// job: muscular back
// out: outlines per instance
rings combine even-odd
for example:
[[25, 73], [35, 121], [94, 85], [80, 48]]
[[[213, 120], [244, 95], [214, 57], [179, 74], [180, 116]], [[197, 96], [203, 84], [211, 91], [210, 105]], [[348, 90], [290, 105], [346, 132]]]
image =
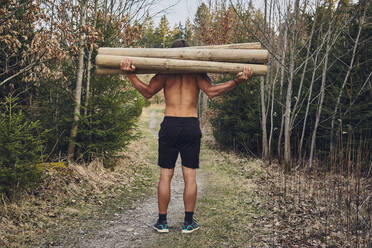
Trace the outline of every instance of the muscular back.
[[199, 90], [198, 82], [197, 82], [199, 75], [197, 74], [172, 74], [166, 75], [162, 75], [164, 82], [164, 93], [166, 105], [165, 112], [165, 116], [190, 117], [198, 117], [197, 108], [200, 88]]
[[205, 74], [157, 74], [151, 79], [148, 85], [141, 81], [134, 72], [135, 70], [135, 66], [131, 64], [130, 58], [127, 58], [121, 61], [120, 66], [121, 69], [131, 82], [134, 87], [146, 98], [150, 98], [162, 89], [164, 89], [164, 94], [166, 103], [165, 116], [186, 117], [197, 117], [197, 108], [199, 93], [200, 89], [206, 93], [211, 98], [212, 98], [230, 90], [235, 87], [241, 82], [252, 76], [252, 70], [248, 67], [244, 67], [243, 72], [238, 73], [234, 79], [213, 86], [209, 77]]

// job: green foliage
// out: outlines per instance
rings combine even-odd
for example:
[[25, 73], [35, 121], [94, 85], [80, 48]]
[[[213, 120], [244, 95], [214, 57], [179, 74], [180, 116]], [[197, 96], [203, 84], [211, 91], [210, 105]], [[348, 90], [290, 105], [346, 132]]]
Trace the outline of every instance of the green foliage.
[[[39, 130], [49, 130], [43, 135], [43, 139], [45, 142], [43, 152], [45, 155], [44, 160], [49, 161], [59, 161], [63, 160], [67, 152], [70, 131], [73, 119], [73, 85], [76, 80], [75, 64], [70, 60], [63, 63], [59, 64], [57, 68], [52, 67], [52, 69], [59, 70], [63, 72], [64, 77], [55, 80], [49, 79], [44, 79], [38, 82], [39, 87], [33, 87], [29, 92], [32, 98], [29, 100], [30, 106], [22, 105], [26, 119], [32, 121], [39, 121]], [[25, 99], [28, 96], [22, 95]]]
[[0, 194], [3, 193], [9, 198], [13, 198], [15, 193], [20, 190], [27, 189], [37, 184], [41, 179], [41, 171], [37, 169], [36, 164], [41, 161], [42, 142], [36, 131], [40, 125], [39, 121], [34, 122], [27, 120], [21, 110], [16, 110], [15, 100], [11, 97], [7, 97], [5, 107], [0, 116]]
[[174, 41], [178, 39], [183, 39], [188, 40], [189, 44], [193, 44], [193, 27], [190, 21], [188, 20], [184, 27], [181, 22], [173, 27], [173, 29], [170, 28], [166, 16], [162, 16], [158, 27], [154, 28], [152, 22], [147, 21], [143, 24], [142, 29], [141, 39], [137, 45], [144, 47], [159, 48], [170, 47]]
[[260, 117], [258, 101], [259, 94], [259, 90], [257, 86], [259, 83], [257, 79], [253, 79], [248, 83], [243, 83], [233, 90], [229, 92], [222, 97], [212, 102], [212, 109], [216, 111], [216, 116], [212, 119], [213, 133], [217, 141], [221, 144], [227, 147], [232, 147], [234, 150], [245, 153], [252, 153], [257, 154], [261, 148], [261, 136]]
[[145, 104], [145, 99], [126, 81], [120, 80], [118, 76], [113, 76], [108, 80], [103, 77], [95, 77], [92, 83], [92, 95], [89, 101], [87, 116], [82, 116], [80, 121], [77, 142], [78, 157], [88, 161], [94, 158], [103, 158], [107, 161], [125, 148], [128, 144], [136, 135], [135, 130], [137, 118], [141, 113], [142, 109]]

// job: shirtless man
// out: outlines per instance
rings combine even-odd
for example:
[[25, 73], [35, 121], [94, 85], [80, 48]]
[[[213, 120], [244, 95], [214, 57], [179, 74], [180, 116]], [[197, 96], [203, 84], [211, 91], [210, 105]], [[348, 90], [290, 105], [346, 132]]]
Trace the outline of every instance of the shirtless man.
[[[170, 186], [174, 171], [176, 161], [179, 153], [181, 157], [183, 177], [185, 182], [184, 193], [185, 218], [182, 228], [182, 233], [190, 233], [200, 228], [193, 216], [197, 194], [196, 169], [199, 168], [199, 162], [200, 142], [202, 134], [199, 125], [197, 108], [200, 88], [211, 98], [222, 94], [232, 89], [245, 80], [249, 79], [252, 75], [252, 70], [248, 67], [244, 68], [243, 72], [237, 74], [234, 79], [217, 85], [213, 85], [209, 77], [205, 74], [158, 74], [153, 77], [147, 85], [135, 75], [135, 66], [131, 63], [130, 59], [124, 59], [120, 65], [121, 69], [131, 82], [134, 87], [146, 98], [150, 98], [162, 89], [164, 89], [165, 103], [165, 116], [159, 132], [158, 161], [160, 168], [160, 177], [158, 185], [158, 201], [159, 217], [153, 228], [159, 232], [169, 232], [166, 218], [168, 206], [170, 199]], [[183, 40], [178, 40], [173, 43], [172, 47], [185, 47], [189, 45]]]

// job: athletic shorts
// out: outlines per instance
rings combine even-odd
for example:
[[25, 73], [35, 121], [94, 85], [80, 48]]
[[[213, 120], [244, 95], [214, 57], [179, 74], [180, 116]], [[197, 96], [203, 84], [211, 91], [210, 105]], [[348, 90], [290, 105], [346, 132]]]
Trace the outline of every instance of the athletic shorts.
[[202, 135], [198, 118], [194, 117], [172, 117], [166, 116], [161, 124], [161, 127], [159, 132], [158, 147], [158, 165], [163, 168], [174, 169], [179, 152], [180, 153], [182, 165], [191, 168], [199, 168], [199, 164], [200, 144]]

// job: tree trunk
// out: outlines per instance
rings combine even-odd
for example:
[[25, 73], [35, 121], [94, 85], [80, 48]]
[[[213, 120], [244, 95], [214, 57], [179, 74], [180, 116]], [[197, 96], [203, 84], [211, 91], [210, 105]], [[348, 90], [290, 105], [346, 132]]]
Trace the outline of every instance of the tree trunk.
[[[274, 76], [272, 84], [270, 84], [269, 96], [271, 97], [270, 101], [268, 101], [267, 106], [270, 106], [270, 130], [268, 144], [268, 154], [270, 162], [271, 164], [272, 150], [272, 142], [274, 126], [274, 108], [275, 92], [275, 88], [277, 80], [279, 73], [279, 64], [276, 68], [275, 76]], [[268, 25], [270, 31], [272, 29], [272, 20], [274, 11], [273, 10], [273, 0], [270, 0], [269, 16], [269, 20]], [[272, 34], [273, 33], [269, 32], [268, 37], [269, 35], [269, 42], [268, 46], [270, 50], [273, 50], [274, 45], [274, 41], [272, 38]], [[267, 76], [267, 82], [270, 82], [270, 70]], [[268, 63], [271, 66], [273, 63], [273, 61], [270, 57]]]
[[284, 157], [286, 168], [289, 171], [291, 164], [291, 125], [290, 127], [291, 108], [292, 88], [294, 73], [294, 60], [296, 43], [297, 29], [297, 22], [298, 14], [299, 0], [296, 0], [294, 8], [294, 19], [292, 36], [291, 43], [289, 71], [289, 77], [287, 90], [286, 103], [284, 118], [285, 118], [284, 123], [284, 136], [285, 140], [284, 151]]
[[[85, 108], [84, 112], [85, 116], [87, 115], [88, 111], [89, 102], [90, 94], [90, 89], [91, 73], [92, 65], [91, 58], [93, 51], [93, 44], [91, 44], [88, 55], [87, 75], [86, 90]], [[94, 25], [93, 23], [94, 29], [96, 26], [97, 14], [97, 10], [98, 0], [95, 0], [94, 11]]]
[[264, 77], [260, 77], [260, 89], [261, 109], [261, 118], [262, 138], [262, 158], [265, 160], [269, 159], [268, 158], [268, 152], [267, 133], [267, 128], [266, 130], [267, 124], [266, 125], [267, 118], [266, 114], [265, 101], [265, 91], [264, 87], [265, 79]]
[[104, 5], [103, 3], [104, 11], [104, 15], [103, 15], [105, 19], [107, 17], [108, 11], [107, 0], [104, 0]]
[[311, 145], [309, 159], [309, 168], [312, 168], [313, 157], [315, 148], [315, 145], [317, 130], [319, 124], [322, 108], [323, 101], [324, 99], [325, 91], [326, 75], [328, 67], [328, 62], [329, 52], [331, 47], [330, 40], [331, 32], [329, 31], [328, 33], [326, 50], [325, 57], [322, 74], [322, 80], [320, 92], [320, 97], [317, 110], [315, 123], [311, 141]]
[[206, 122], [207, 118], [206, 112], [208, 108], [208, 99], [209, 99], [208, 95], [203, 92], [202, 93], [202, 104], [201, 109], [202, 107], [201, 116], [201, 122], [202, 126], [204, 126]]
[[[81, 34], [81, 41], [78, 60], [78, 65], [77, 76], [76, 87], [74, 97], [75, 104], [74, 113], [74, 118], [70, 134], [70, 136], [68, 148], [68, 159], [69, 161], [73, 161], [74, 157], [74, 153], [75, 143], [76, 138], [78, 129], [78, 123], [80, 116], [81, 93], [82, 87], [82, 83], [84, 71], [84, 42], [85, 38], [84, 34]], [[89, 1], [87, 1], [83, 3], [81, 10], [81, 19], [80, 26], [84, 26], [85, 24], [86, 14], [87, 2]]]
[[303, 124], [301, 137], [300, 139], [299, 148], [298, 153], [299, 151], [299, 155], [302, 159], [302, 150], [305, 132], [307, 123], [307, 119], [309, 111], [311, 101], [312, 93], [312, 89], [314, 84], [317, 67], [316, 65], [318, 60], [318, 56], [320, 52], [321, 49], [319, 47], [318, 50], [315, 56], [314, 60], [314, 64], [315, 66], [313, 70], [312, 77], [309, 89], [309, 92], [307, 104], [305, 113], [304, 118]]
[[[282, 104], [283, 95], [283, 87], [284, 79], [285, 65], [284, 67], [286, 53], [287, 43], [287, 25], [285, 25], [284, 30], [283, 46], [282, 51], [280, 68], [281, 72], [280, 79], [280, 83], [279, 100]], [[279, 161], [282, 157], [282, 151], [281, 143], [283, 133], [284, 121], [284, 117], [283, 119], [284, 113], [284, 109], [283, 104], [282, 105], [282, 113], [281, 124], [278, 139], [278, 145], [277, 149]]]
[[90, 89], [91, 73], [92, 65], [91, 60], [91, 56], [93, 51], [92, 44], [88, 53], [88, 57], [87, 74], [86, 91], [85, 107], [84, 112], [85, 116], [87, 116], [89, 103], [90, 93]]
[[271, 102], [270, 120], [270, 132], [269, 137], [268, 152], [269, 154], [270, 160], [271, 162], [272, 146], [272, 142], [274, 126], [274, 109], [275, 91], [275, 87], [280, 68], [278, 65], [277, 68], [274, 79], [273, 80]]

